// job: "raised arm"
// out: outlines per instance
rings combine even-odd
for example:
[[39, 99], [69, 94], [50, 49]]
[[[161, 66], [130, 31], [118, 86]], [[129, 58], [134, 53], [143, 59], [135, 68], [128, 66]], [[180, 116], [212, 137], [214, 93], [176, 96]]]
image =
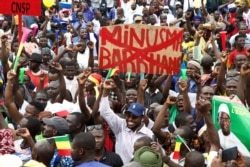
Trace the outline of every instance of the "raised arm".
[[94, 58], [93, 54], [94, 50], [94, 45], [92, 41], [89, 41], [88, 40], [87, 45], [89, 49], [89, 54], [88, 67], [91, 67], [93, 70], [94, 66]]
[[105, 120], [108, 124], [114, 133], [115, 134], [119, 133], [126, 122], [125, 120], [121, 118], [113, 112], [113, 111], [110, 107], [108, 98], [109, 96], [110, 90], [114, 88], [114, 82], [112, 79], [108, 79], [104, 81], [103, 85], [102, 96], [100, 101], [99, 110], [101, 115]]
[[154, 82], [154, 84], [162, 93], [163, 91], [162, 83], [167, 79], [168, 75], [164, 74], [161, 75], [161, 76], [157, 78]]
[[12, 70], [10, 70], [7, 74], [7, 82], [5, 92], [5, 104], [11, 117], [15, 122], [15, 123], [19, 124], [19, 123], [23, 117], [23, 116], [18, 110], [13, 100], [14, 99], [13, 96], [13, 88], [14, 82], [13, 82], [16, 76], [16, 73]]
[[226, 65], [228, 56], [223, 53], [220, 55], [221, 63], [221, 64], [217, 77], [217, 87], [220, 93], [223, 94], [225, 93], [225, 88], [223, 84], [225, 78], [226, 70]]
[[168, 99], [167, 98], [169, 94], [169, 91], [171, 87], [172, 81], [172, 75], [168, 75], [164, 88], [163, 87], [163, 92], [162, 92], [164, 99]]
[[63, 103], [61, 102], [65, 99], [66, 95], [67, 92], [66, 87], [65, 81], [63, 75], [63, 69], [60, 63], [56, 62], [50, 62], [49, 65], [50, 67], [56, 69], [54, 70], [58, 71], [59, 79], [60, 87], [59, 85], [59, 90], [60, 90], [59, 94], [56, 98], [55, 102]]
[[187, 81], [184, 81], [180, 79], [179, 78], [178, 85], [180, 92], [183, 96], [183, 102], [184, 112], [191, 113], [192, 107], [191, 108], [191, 104], [188, 94], [188, 85]]
[[250, 70], [250, 64], [248, 63], [246, 63], [242, 65], [241, 68], [239, 80], [237, 88], [237, 95], [240, 99], [242, 103], [246, 105], [246, 100], [248, 105], [249, 105], [249, 99], [248, 101], [249, 95], [245, 92], [249, 92], [250, 89], [246, 86], [247, 78], [249, 78]]
[[210, 142], [210, 151], [214, 151], [218, 152], [220, 148], [220, 143], [219, 136], [217, 132], [217, 130], [212, 120], [211, 112], [210, 111], [212, 107], [210, 101], [204, 99], [200, 99], [197, 101], [196, 108], [197, 106], [197, 111], [201, 113], [205, 119], [205, 120], [207, 127], [208, 138]]
[[175, 104], [176, 100], [176, 97], [174, 97], [168, 96], [168, 97], [163, 106], [161, 110], [157, 116], [154, 124], [152, 128], [153, 133], [157, 136], [158, 139], [160, 144], [164, 144], [166, 140], [168, 140], [170, 136], [169, 133], [163, 132], [161, 129], [162, 125], [165, 120], [164, 121], [165, 117], [167, 111], [168, 113], [168, 109], [171, 105]]
[[185, 15], [186, 22], [187, 24], [187, 28], [189, 32], [191, 35], [192, 36], [194, 36], [196, 32], [194, 28], [192, 27], [191, 20], [191, 13], [189, 12], [188, 11]]
[[144, 105], [145, 94], [145, 90], [147, 87], [147, 79], [144, 79], [140, 80], [140, 81], [138, 89], [137, 102], [143, 104]]
[[77, 78], [78, 84], [78, 100], [81, 111], [83, 113], [85, 120], [85, 122], [89, 122], [89, 121], [91, 118], [91, 114], [90, 110], [87, 106], [84, 93], [84, 87], [88, 77], [91, 73], [90, 69], [89, 71], [85, 70], [84, 72], [80, 74]]

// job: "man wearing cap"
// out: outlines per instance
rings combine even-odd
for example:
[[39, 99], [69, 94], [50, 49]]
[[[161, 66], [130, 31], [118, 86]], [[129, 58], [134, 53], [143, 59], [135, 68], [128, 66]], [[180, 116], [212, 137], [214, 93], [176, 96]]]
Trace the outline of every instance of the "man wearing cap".
[[41, 86], [46, 87], [48, 84], [48, 76], [47, 72], [41, 69], [40, 70], [40, 66], [42, 63], [42, 55], [37, 53], [32, 53], [31, 57], [30, 55], [29, 64], [29, 70], [26, 71], [26, 76], [27, 74], [30, 78], [32, 82], [35, 86], [36, 87], [38, 88], [40, 85], [41, 78], [43, 81], [43, 85]]
[[131, 103], [129, 107], [125, 112], [125, 119], [123, 119], [118, 116], [114, 113], [110, 107], [108, 98], [110, 90], [115, 87], [114, 81], [111, 79], [104, 81], [102, 96], [100, 103], [100, 107], [99, 109], [101, 116], [105, 119], [112, 130], [116, 138], [116, 142], [115, 149], [117, 154], [119, 154], [122, 159], [124, 164], [128, 163], [133, 157], [133, 147], [134, 143], [137, 139], [141, 137], [146, 136], [152, 137], [153, 135], [152, 131], [145, 126], [142, 122], [142, 119], [145, 113], [145, 109], [143, 105], [139, 103]]
[[227, 104], [222, 103], [219, 107], [218, 114], [218, 119], [220, 126], [221, 129], [218, 132], [220, 140], [220, 144], [223, 149], [231, 148], [232, 147], [237, 146], [238, 149], [243, 155], [244, 156], [250, 157], [250, 153], [249, 152], [243, 143], [238, 139], [236, 135], [233, 134], [230, 130], [231, 121], [230, 118], [229, 109], [227, 105]]
[[[69, 129], [67, 121], [63, 118], [62, 117], [54, 116], [55, 117], [47, 118], [43, 118], [42, 121], [45, 124], [43, 128], [43, 132], [42, 133], [45, 138], [52, 138], [52, 137], [65, 135], [69, 133]], [[55, 150], [55, 152], [53, 157], [50, 163], [51, 166], [71, 167], [72, 167], [74, 163], [71, 157], [67, 156], [63, 156], [63, 157], [59, 155], [57, 150], [56, 149], [55, 142], [53, 142], [52, 147], [54, 144]]]

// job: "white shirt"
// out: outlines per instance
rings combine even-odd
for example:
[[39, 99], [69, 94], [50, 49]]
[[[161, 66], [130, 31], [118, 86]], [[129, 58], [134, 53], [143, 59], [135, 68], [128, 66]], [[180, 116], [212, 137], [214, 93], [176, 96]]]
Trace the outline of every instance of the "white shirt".
[[[245, 47], [250, 47], [250, 34], [246, 34], [245, 43]], [[238, 33], [234, 35], [230, 38], [230, 40], [229, 41], [231, 45], [232, 48], [235, 42], [235, 37], [240, 34]]]
[[93, 52], [93, 56], [97, 56], [97, 51], [96, 46], [97, 40], [94, 35], [94, 33], [89, 33], [90, 41], [93, 42], [94, 46], [92, 47], [94, 47]]
[[80, 69], [84, 69], [88, 67], [89, 55], [89, 50], [87, 46], [84, 53], [82, 53], [78, 52], [77, 55], [77, 62], [79, 66]]
[[127, 124], [125, 119], [123, 119], [116, 115], [110, 107], [108, 97], [102, 97], [101, 99], [100, 106], [99, 110], [101, 115], [106, 121], [112, 130], [116, 138], [116, 142], [115, 149], [117, 154], [119, 154], [122, 159], [124, 164], [128, 163], [133, 157], [133, 146], [135, 141], [139, 138], [144, 136], [148, 136], [152, 138], [153, 134], [153, 132], [144, 125], [143, 126], [139, 131], [135, 132], [128, 128], [127, 129]]
[[65, 83], [66, 85], [66, 89], [69, 90], [72, 96], [72, 99], [76, 98], [75, 97], [76, 92], [78, 88], [78, 83], [75, 75], [74, 78], [71, 80], [70, 80], [66, 78], [68, 77], [64, 76]]
[[19, 111], [23, 116], [26, 112], [26, 107], [30, 104], [25, 100], [24, 100], [20, 109], [19, 110]]
[[92, 21], [94, 25], [93, 29], [97, 36], [98, 34], [99, 36], [99, 33], [101, 25], [99, 20], [96, 20], [95, 17]]
[[244, 156], [250, 157], [250, 153], [249, 152], [243, 143], [231, 132], [230, 133], [228, 136], [226, 136], [223, 134], [221, 128], [218, 132], [220, 140], [220, 144], [223, 149], [225, 149], [237, 146], [238, 149], [243, 155]]
[[66, 46], [70, 46], [72, 43], [72, 36], [71, 32], [66, 32], [64, 35], [65, 40], [66, 38]]

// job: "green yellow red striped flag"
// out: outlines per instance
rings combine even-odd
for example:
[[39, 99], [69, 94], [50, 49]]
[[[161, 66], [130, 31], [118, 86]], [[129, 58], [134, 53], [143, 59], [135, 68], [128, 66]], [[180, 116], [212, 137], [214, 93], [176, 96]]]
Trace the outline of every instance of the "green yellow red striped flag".
[[69, 138], [69, 136], [67, 135], [63, 136], [58, 136], [54, 138], [55, 140], [56, 145], [58, 152], [60, 156], [71, 156], [71, 146]]
[[118, 69], [110, 68], [108, 74], [107, 73], [106, 79], [108, 79], [114, 75], [118, 73], [119, 70]]

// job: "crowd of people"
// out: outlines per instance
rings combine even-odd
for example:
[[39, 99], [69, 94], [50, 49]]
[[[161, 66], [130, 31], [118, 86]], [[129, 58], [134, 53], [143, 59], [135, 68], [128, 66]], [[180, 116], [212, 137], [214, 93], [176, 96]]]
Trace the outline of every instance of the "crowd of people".
[[[22, 25], [17, 24], [18, 16], [0, 14], [0, 33], [1, 41], [0, 56], [1, 60], [0, 69], [0, 167], [42, 166], [53, 167], [163, 167], [167, 166], [172, 167], [221, 167], [228, 166], [245, 167], [250, 166], [250, 146], [243, 143], [230, 129], [232, 123], [231, 112], [227, 104], [222, 103], [219, 107], [216, 120], [212, 119], [212, 100], [215, 95], [239, 100], [242, 106], [249, 110], [250, 102], [250, 34], [250, 18], [249, 1], [230, 0], [226, 1], [214, 0], [110, 0], [87, 0], [83, 2], [78, 0], [63, 2], [56, 0], [52, 7], [46, 8], [43, 4], [41, 16], [22, 16]], [[101, 60], [98, 55], [100, 27], [119, 24], [145, 24], [151, 26], [164, 26], [184, 29], [182, 47], [182, 54], [180, 68], [180, 74], [144, 74], [140, 74], [130, 71], [125, 72], [113, 69], [100, 69], [98, 65]], [[61, 155], [54, 138], [67, 135], [71, 146], [71, 154], [67, 156]], [[20, 38], [18, 31], [19, 26], [25, 27], [31, 30], [24, 44], [17, 66], [13, 68], [16, 61]], [[236, 158], [224, 162], [223, 151], [236, 146], [238, 150]], [[216, 128], [215, 121], [219, 124], [220, 128]], [[226, 32], [225, 36], [220, 35], [222, 31]], [[117, 72], [110, 76], [112, 70]]]

